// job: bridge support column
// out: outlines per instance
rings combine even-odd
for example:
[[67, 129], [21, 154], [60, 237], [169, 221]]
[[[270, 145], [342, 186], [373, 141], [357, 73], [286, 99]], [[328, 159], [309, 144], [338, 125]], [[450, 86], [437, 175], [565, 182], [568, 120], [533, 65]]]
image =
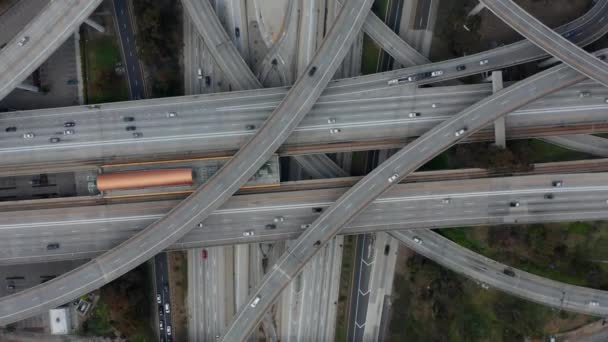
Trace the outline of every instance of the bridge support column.
[[[496, 145], [502, 148], [506, 147], [505, 117], [502, 116], [494, 122], [495, 140]], [[495, 93], [503, 89], [502, 71], [492, 71], [492, 84], [493, 92]]]
[[89, 18], [88, 18], [83, 22], [85, 23], [94, 29], [100, 32], [101, 33], [105, 33], [105, 28], [101, 25]]

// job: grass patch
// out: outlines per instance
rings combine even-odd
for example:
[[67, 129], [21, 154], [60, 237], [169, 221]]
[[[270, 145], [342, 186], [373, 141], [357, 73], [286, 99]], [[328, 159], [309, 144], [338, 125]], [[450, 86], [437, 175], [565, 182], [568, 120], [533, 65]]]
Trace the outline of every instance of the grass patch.
[[567, 314], [530, 302], [525, 301], [493, 289], [483, 290], [477, 283], [448, 270], [421, 256], [415, 254], [403, 260], [397, 260], [407, 264], [405, 272], [396, 276], [394, 282], [395, 296], [387, 341], [522, 341], [527, 338], [534, 340], [540, 339], [547, 335], [569, 330], [596, 319], [595, 318], [576, 314]]
[[354, 269], [354, 262], [356, 246], [356, 236], [352, 235], [344, 236], [343, 245], [343, 251], [341, 269], [338, 301], [337, 308], [336, 328], [335, 341], [346, 341], [349, 315], [348, 305], [351, 291], [352, 280]]
[[155, 336], [150, 323], [153, 319], [151, 315], [150, 304], [153, 300], [149, 274], [146, 265], [142, 265], [100, 289], [100, 298], [93, 312], [85, 322], [79, 332], [80, 335], [89, 336], [100, 336], [114, 338], [122, 336], [129, 341], [155, 341]]
[[380, 56], [382, 52], [381, 48], [367, 35], [364, 35], [363, 41], [362, 64], [362, 75], [372, 74], [377, 72], [378, 65]]
[[480, 253], [486, 249], [483, 244], [476, 240], [477, 239], [470, 238], [468, 232], [469, 228], [453, 228], [449, 229], [444, 229], [437, 231], [442, 235], [455, 242], [467, 248]]
[[88, 40], [85, 44], [87, 76], [88, 74], [86, 85], [87, 103], [93, 103], [112, 102], [128, 100], [129, 99], [126, 77], [115, 72], [115, 66], [122, 61], [118, 44], [114, 35], [101, 35], [93, 33], [89, 30], [86, 35]]
[[101, 299], [97, 304], [93, 310], [89, 317], [83, 324], [77, 334], [83, 336], [92, 336], [113, 337], [113, 328], [110, 322], [109, 306]]

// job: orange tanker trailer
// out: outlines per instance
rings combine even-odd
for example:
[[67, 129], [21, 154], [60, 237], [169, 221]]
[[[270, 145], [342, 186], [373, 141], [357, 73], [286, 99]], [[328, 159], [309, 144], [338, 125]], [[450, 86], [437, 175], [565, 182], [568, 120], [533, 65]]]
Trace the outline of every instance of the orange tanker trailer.
[[189, 185], [193, 184], [192, 169], [188, 168], [180, 168], [177, 169], [143, 170], [137, 171], [130, 171], [101, 174], [97, 176], [97, 188], [101, 191], [115, 190], [136, 189], [151, 187]]

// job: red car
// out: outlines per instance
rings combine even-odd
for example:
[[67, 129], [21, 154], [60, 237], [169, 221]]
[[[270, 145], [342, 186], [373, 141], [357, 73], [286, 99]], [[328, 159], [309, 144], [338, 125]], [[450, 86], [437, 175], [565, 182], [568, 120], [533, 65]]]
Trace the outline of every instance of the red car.
[[202, 253], [202, 258], [205, 259], [207, 259], [207, 250], [205, 249], [203, 249], [201, 255]]

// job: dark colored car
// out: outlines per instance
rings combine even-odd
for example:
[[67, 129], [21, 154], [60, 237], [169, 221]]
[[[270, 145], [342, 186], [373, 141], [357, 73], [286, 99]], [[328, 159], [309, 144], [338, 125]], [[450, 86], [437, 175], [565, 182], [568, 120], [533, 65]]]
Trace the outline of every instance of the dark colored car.
[[17, 128], [15, 126], [11, 126], [9, 127], [8, 127], [4, 130], [7, 132], [16, 132]]
[[513, 277], [515, 276], [515, 272], [511, 269], [509, 268], [505, 268], [503, 271], [504, 274], [509, 276]]
[[315, 247], [319, 247], [321, 243], [318, 239], [313, 245]]
[[553, 199], [554, 197], [554, 195], [550, 193], [548, 193], [544, 195], [544, 198], [547, 199]]
[[210, 86], [211, 84], [211, 77], [209, 76], [205, 76], [205, 84], [206, 86]]
[[256, 128], [255, 125], [249, 124], [245, 126], [245, 129], [248, 130], [254, 130]]
[[207, 251], [206, 249], [203, 249], [201, 254], [203, 259], [207, 259], [208, 256]]
[[316, 72], [317, 71], [317, 67], [315, 66], [313, 66], [310, 70], [308, 74], [310, 75], [308, 76], [313, 76]]
[[128, 117], [124, 117], [123, 120], [123, 121], [127, 122], [131, 122], [135, 120], [135, 118], [131, 116], [126, 116]]
[[466, 66], [464, 65], [458, 65], [456, 68], [457, 71], [461, 71], [466, 70]]
[[321, 213], [323, 210], [323, 208], [318, 207], [314, 207], [313, 209], [312, 207], [312, 212], [315, 213]]
[[235, 29], [235, 34], [236, 38], [239, 38], [240, 36], [240, 30], [237, 26]]
[[136, 126], [126, 126], [126, 131], [134, 131], [136, 130]]
[[388, 255], [390, 250], [390, 245], [387, 244], [386, 246], [385, 244], [384, 255]]
[[267, 224], [265, 227], [266, 230], [273, 230], [277, 228], [275, 224]]
[[53, 137], [48, 140], [52, 143], [56, 143], [60, 142], [60, 138], [56, 137]]
[[71, 121], [66, 122], [64, 123], [64, 127], [69, 128], [69, 127], [73, 127], [75, 126], [75, 122]]
[[47, 250], [52, 250], [59, 249], [60, 247], [59, 243], [51, 243], [47, 245]]

